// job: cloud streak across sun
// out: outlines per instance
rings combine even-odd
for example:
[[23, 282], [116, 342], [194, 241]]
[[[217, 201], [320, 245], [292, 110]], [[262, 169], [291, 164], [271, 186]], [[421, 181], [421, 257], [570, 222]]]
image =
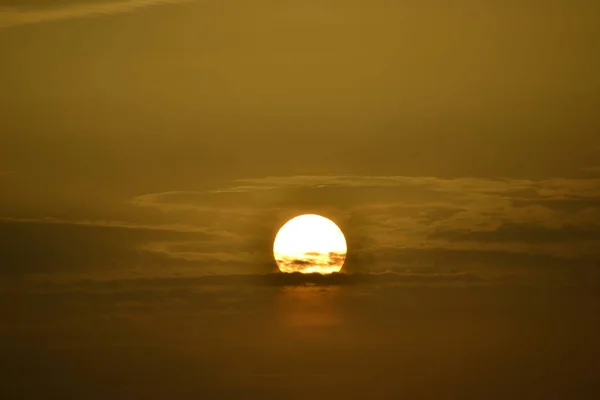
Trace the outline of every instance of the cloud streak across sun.
[[98, 16], [127, 13], [150, 7], [173, 4], [183, 4], [192, 2], [195, 0], [123, 0], [91, 1], [69, 2], [58, 3], [39, 1], [27, 3], [19, 3], [0, 0], [0, 28], [5, 28], [14, 26], [52, 21]]

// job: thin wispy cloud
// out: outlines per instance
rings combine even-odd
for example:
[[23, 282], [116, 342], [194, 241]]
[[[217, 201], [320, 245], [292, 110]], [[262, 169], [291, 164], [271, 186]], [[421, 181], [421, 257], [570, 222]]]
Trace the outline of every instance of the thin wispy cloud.
[[43, 224], [71, 225], [109, 228], [115, 228], [137, 230], [164, 231], [172, 232], [193, 233], [206, 233], [210, 231], [208, 228], [196, 226], [179, 224], [163, 225], [140, 224], [117, 221], [91, 220], [63, 220], [51, 217], [33, 218], [24, 218], [0, 217], [0, 223], [20, 223]]
[[105, 2], [95, 2], [83, 1], [78, 3], [62, 4], [51, 7], [45, 6], [43, 2], [36, 4], [27, 4], [24, 6], [15, 6], [10, 3], [6, 5], [0, 2], [0, 28], [3, 28], [20, 25], [78, 18], [108, 15], [132, 12], [141, 9], [160, 5], [192, 3], [195, 0], [109, 0]]
[[[445, 179], [433, 177], [393, 176], [332, 175], [324, 176], [310, 176], [299, 175], [295, 176], [275, 176], [263, 178], [237, 180], [235, 185], [214, 190], [210, 193], [242, 193], [263, 190], [310, 187], [308, 188], [335, 187], [359, 187], [363, 188], [376, 187], [423, 187], [432, 189], [438, 192], [466, 192], [484, 194], [513, 194], [520, 191], [529, 190], [533, 191], [540, 197], [557, 197], [571, 195], [581, 197], [595, 197], [600, 196], [600, 179], [563, 179], [559, 178], [536, 181], [505, 178], [489, 179], [467, 177], [463, 178]], [[596, 171], [592, 166], [589, 171]]]
[[[180, 216], [185, 214], [190, 221], [197, 218], [222, 226], [232, 232], [242, 232], [245, 224], [259, 226], [267, 216], [290, 210], [289, 216], [306, 210], [305, 203], [312, 209], [322, 210], [326, 204], [335, 204], [331, 216], [344, 223], [350, 237], [360, 237], [360, 244], [353, 247], [353, 254], [390, 254], [397, 250], [408, 254], [411, 249], [460, 253], [478, 251], [483, 247], [497, 258], [496, 252], [525, 255], [534, 253], [541, 257], [557, 257], [562, 260], [580, 257], [598, 258], [598, 243], [596, 239], [600, 226], [596, 223], [600, 210], [600, 181], [596, 179], [563, 179], [529, 180], [465, 178], [443, 179], [432, 177], [331, 175], [327, 176], [287, 176], [237, 180], [228, 186], [206, 191], [170, 192], [147, 194], [132, 199], [131, 204], [158, 209], [166, 215]], [[170, 247], [158, 249], [172, 256], [178, 256]], [[200, 252], [205, 250], [186, 247], [187, 252]], [[328, 202], [317, 202], [318, 196], [325, 196]], [[388, 260], [398, 260], [398, 255], [390, 256]], [[269, 235], [269, 227], [265, 225], [264, 234]], [[362, 237], [362, 232], [369, 232], [367, 237]], [[245, 204], [244, 210], [236, 204]], [[282, 222], [274, 219], [272, 225]], [[516, 264], [511, 258], [507, 263]], [[422, 258], [419, 252], [414, 258]]]

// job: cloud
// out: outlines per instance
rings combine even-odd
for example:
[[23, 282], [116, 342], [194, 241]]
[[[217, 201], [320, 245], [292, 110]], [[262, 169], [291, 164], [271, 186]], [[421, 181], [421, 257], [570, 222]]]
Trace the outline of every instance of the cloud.
[[175, 227], [132, 225], [117, 223], [69, 221], [13, 219], [4, 218], [0, 223], [0, 263], [3, 267], [0, 271], [0, 277], [20, 277], [39, 274], [48, 274], [60, 277], [81, 278], [87, 276], [103, 278], [144, 275], [149, 276], [158, 276], [182, 274], [194, 274], [218, 271], [223, 264], [226, 271], [229, 267], [227, 260], [197, 260], [174, 256], [167, 252], [155, 251], [147, 246], [152, 243], [179, 242], [193, 242], [209, 244], [229, 239], [220, 236], [220, 232], [207, 229], [182, 229]]
[[596, 229], [586, 229], [574, 226], [565, 226], [555, 229], [529, 225], [509, 223], [502, 225], [496, 229], [489, 231], [445, 231], [433, 233], [430, 237], [437, 239], [441, 238], [460, 241], [495, 242], [545, 243], [596, 241], [600, 239], [600, 228]]
[[[348, 242], [348, 252], [343, 271], [347, 273], [373, 273], [387, 271], [419, 274], [433, 269], [439, 273], [475, 273], [488, 277], [527, 270], [536, 276], [568, 274], [600, 262], [600, 196], [598, 179], [570, 179], [526, 180], [467, 178], [444, 179], [431, 177], [365, 176], [344, 175], [271, 177], [240, 180], [214, 190], [149, 193], [130, 199], [128, 206], [137, 207], [149, 215], [158, 210], [160, 224], [142, 224], [125, 221], [38, 219], [4, 219], [4, 228], [22, 230], [20, 237], [7, 233], [5, 254], [11, 254], [12, 263], [22, 265], [11, 270], [29, 274], [50, 273], [54, 268], [55, 276], [72, 280], [86, 275], [96, 280], [132, 276], [152, 277], [266, 273], [276, 271], [272, 245], [277, 229], [288, 219], [300, 213], [312, 212], [330, 217], [342, 228]], [[44, 251], [30, 254], [26, 249], [37, 247]], [[86, 259], [85, 254], [92, 254], [94, 259]], [[31, 225], [27, 234], [23, 225]], [[101, 265], [115, 266], [102, 269]]]
[[[118, 221], [92, 220], [67, 220], [50, 217], [36, 218], [26, 218], [0, 217], [0, 223], [50, 224], [61, 225], [72, 225], [93, 227], [106, 228], [115, 228], [136, 230], [167, 231], [189, 233], [207, 233], [209, 229], [197, 226], [173, 224], [171, 225], [159, 225], [141, 224]], [[216, 234], [219, 232], [212, 232]]]
[[170, 192], [153, 193], [137, 196], [129, 201], [134, 206], [155, 208], [165, 212], [184, 211], [194, 211], [200, 213], [211, 213], [218, 212], [222, 214], [226, 213], [235, 216], [251, 213], [256, 211], [251, 207], [243, 206], [223, 197], [215, 197], [212, 192], [176, 191], [168, 191]]
[[189, 3], [195, 0], [107, 0], [103, 1], [97, 0], [66, 1], [60, 2], [45, 0], [16, 1], [12, 0], [0, 0], [0, 28], [26, 24], [38, 23], [42, 22], [86, 17], [107, 15], [132, 12], [141, 9], [160, 5]]
[[600, 179], [559, 179], [531, 180], [464, 178], [445, 179], [430, 177], [337, 175], [321, 176], [300, 175], [237, 180], [228, 186], [201, 192], [171, 192], [148, 194], [131, 200], [135, 205], [153, 208], [179, 216], [213, 218], [229, 230], [241, 232], [241, 226], [248, 225], [253, 235], [269, 237], [282, 222], [298, 213], [314, 212], [330, 216], [341, 226], [349, 242], [348, 267], [375, 271], [392, 267], [398, 263], [399, 252], [418, 251], [426, 261], [428, 252], [467, 252], [490, 255], [489, 262], [494, 265], [493, 256], [508, 263], [508, 259], [497, 254], [510, 254], [510, 263], [517, 265], [537, 265], [556, 263], [543, 257], [573, 260], [583, 257], [599, 257], [600, 241], [593, 236], [600, 230]]
[[[474, 206], [482, 213], [503, 212], [515, 205], [543, 206], [552, 202], [600, 202], [600, 179], [555, 179], [536, 181], [528, 180], [467, 178], [445, 179], [430, 177], [372, 176], [343, 175], [339, 176], [296, 176], [238, 180], [229, 186], [202, 192], [187, 191], [154, 193], [136, 197], [130, 201], [135, 205], [156, 208], [166, 211], [192, 210], [206, 212], [252, 213], [259, 206], [280, 207], [286, 205], [310, 206], [325, 202], [318, 199], [324, 199], [341, 207], [359, 206], [374, 211], [386, 211], [392, 208], [402, 208], [406, 211], [427, 211], [430, 218], [445, 218], [455, 216], [461, 212], [472, 210]], [[240, 199], [245, 199], [247, 206], [239, 208]]]
[[181, 290], [192, 290], [196, 288], [216, 286], [226, 289], [247, 286], [253, 287], [316, 286], [328, 286], [374, 284], [449, 284], [466, 283], [475, 284], [486, 283], [486, 281], [474, 273], [459, 272], [455, 273], [422, 273], [385, 271], [381, 273], [334, 273], [325, 275], [319, 274], [283, 273], [250, 274], [206, 275], [191, 277], [134, 278], [110, 280], [81, 280], [64, 283], [42, 280], [32, 281], [21, 288], [13, 285], [10, 291], [18, 291], [22, 290], [49, 293], [62, 292], [107, 293], [129, 292], [144, 293], [148, 290], [175, 293]]
[[570, 198], [548, 199], [543, 199], [536, 198], [532, 199], [522, 199], [512, 200], [513, 205], [525, 208], [535, 206], [540, 206], [554, 211], [561, 212], [572, 213], [590, 210], [600, 210], [600, 198]]
[[311, 252], [305, 252], [303, 254], [291, 257], [285, 254], [277, 253], [275, 254], [275, 258], [281, 270], [287, 272], [332, 272], [339, 271], [339, 268], [343, 263], [346, 257], [346, 253], [331, 252], [327, 253]]
[[[54, 282], [48, 279], [30, 280], [24, 283], [13, 282], [0, 286], [0, 295], [31, 294], [49, 295], [54, 294], [80, 294], [92, 297], [111, 294], [118, 300], [121, 308], [140, 308], [140, 302], [146, 304], [145, 298], [154, 296], [158, 293], [171, 299], [184, 299], [190, 295], [207, 297], [218, 295], [221, 303], [236, 303], [236, 293], [252, 293], [255, 289], [266, 288], [283, 288], [290, 287], [324, 289], [346, 286], [354, 286], [377, 290], [382, 288], [407, 285], [412, 286], [499, 286], [513, 285], [518, 286], [584, 286], [595, 287], [600, 286], [600, 273], [596, 271], [575, 270], [560, 275], [534, 276], [523, 275], [509, 271], [498, 276], [483, 276], [475, 272], [445, 272], [425, 271], [421, 273], [413, 272], [384, 271], [380, 273], [334, 273], [326, 275], [317, 274], [285, 273], [212, 275], [185, 277], [130, 278], [106, 280], [81, 279], [67, 282]], [[174, 300], [170, 304], [185, 304]]]
[[573, 195], [600, 195], [600, 179], [566, 179], [562, 178], [539, 180], [540, 181], [505, 178], [478, 178], [466, 177], [452, 178], [393, 176], [334, 175], [318, 176], [298, 175], [281, 177], [273, 176], [264, 178], [236, 180], [238, 184], [227, 188], [218, 189], [213, 192], [240, 192], [289, 187], [323, 187], [327, 186], [348, 187], [385, 187], [418, 186], [427, 187], [440, 192], [449, 191], [466, 191], [474, 193], [488, 193], [493, 194], [508, 193], [521, 196], [535, 194], [546, 197], [556, 193], [560, 194], [569, 193]]
[[468, 190], [481, 193], [503, 193], [512, 192], [533, 187], [535, 182], [527, 180], [467, 178], [446, 179], [431, 177], [385, 176], [339, 175], [314, 176], [306, 175], [298, 175], [296, 176], [280, 177], [274, 176], [256, 179], [242, 179], [236, 181], [237, 185], [214, 190], [213, 193], [235, 193], [299, 187], [311, 187], [315, 188], [332, 187], [358, 187], [362, 188], [377, 187], [426, 187], [440, 192]]

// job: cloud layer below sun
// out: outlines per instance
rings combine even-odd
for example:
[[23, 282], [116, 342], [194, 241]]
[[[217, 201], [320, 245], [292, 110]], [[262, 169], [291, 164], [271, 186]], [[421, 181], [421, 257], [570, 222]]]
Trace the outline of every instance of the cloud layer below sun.
[[0, 28], [26, 24], [86, 17], [125, 13], [131, 12], [148, 7], [170, 4], [181, 4], [193, 2], [195, 0], [117, 0], [95, 1], [91, 0], [73, 1], [60, 1], [56, 2], [43, 0], [25, 1], [0, 0]]

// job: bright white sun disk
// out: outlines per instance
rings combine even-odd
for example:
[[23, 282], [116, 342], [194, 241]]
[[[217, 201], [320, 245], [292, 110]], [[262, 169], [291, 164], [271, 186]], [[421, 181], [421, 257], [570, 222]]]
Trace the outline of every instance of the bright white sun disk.
[[345, 237], [339, 227], [329, 219], [313, 214], [304, 214], [296, 217], [287, 222], [279, 231], [275, 239], [273, 251], [279, 269], [283, 272], [317, 273], [328, 274], [340, 271], [346, 258], [347, 248]]

